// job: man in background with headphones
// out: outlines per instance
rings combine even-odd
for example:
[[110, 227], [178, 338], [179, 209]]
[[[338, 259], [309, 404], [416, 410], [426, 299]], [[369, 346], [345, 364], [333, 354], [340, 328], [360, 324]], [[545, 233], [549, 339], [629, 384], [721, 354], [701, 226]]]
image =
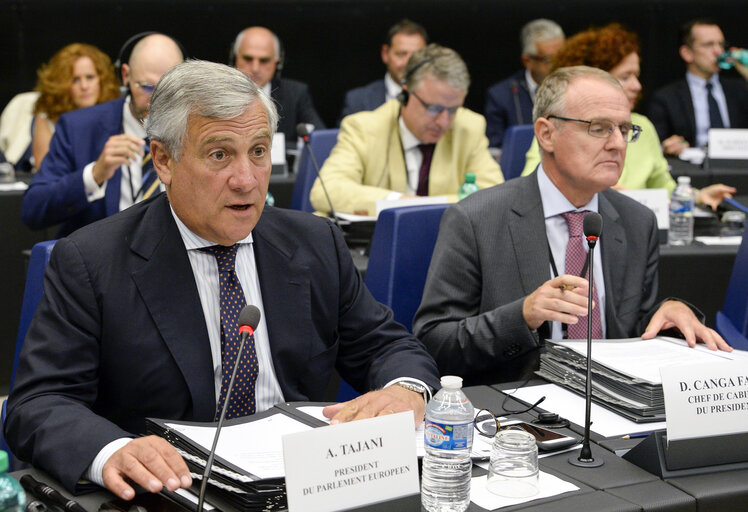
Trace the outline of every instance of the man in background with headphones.
[[308, 86], [301, 82], [280, 77], [284, 62], [284, 52], [279, 39], [276, 34], [264, 27], [254, 26], [245, 29], [236, 36], [230, 55], [230, 64], [238, 69], [254, 81], [256, 85], [275, 100], [280, 117], [278, 131], [284, 134], [287, 149], [295, 149], [297, 145], [296, 125], [300, 123], [314, 124], [314, 129], [326, 128], [314, 107]]
[[424, 47], [428, 42], [428, 36], [424, 27], [419, 24], [407, 19], [403, 19], [391, 27], [381, 48], [381, 58], [387, 69], [385, 76], [364, 86], [353, 89], [346, 93], [343, 108], [338, 125], [345, 116], [362, 111], [374, 110], [390, 99], [395, 99], [400, 93], [402, 89], [402, 78], [410, 56], [417, 50]]
[[125, 97], [87, 108], [72, 111], [60, 117], [47, 155], [25, 194], [22, 203], [22, 219], [31, 229], [41, 229], [61, 224], [58, 236], [64, 236], [83, 226], [111, 215], [149, 196], [158, 189], [158, 181], [149, 160], [144, 121], [148, 114], [150, 99], [155, 85], [165, 72], [183, 60], [183, 53], [178, 43], [166, 35], [155, 33], [134, 35], [122, 48], [117, 64], [120, 68]]
[[522, 48], [521, 60], [524, 68], [506, 79], [493, 85], [487, 90], [485, 112], [487, 124], [487, 134], [491, 147], [501, 147], [506, 129], [513, 125], [532, 124], [532, 110], [537, 87], [550, 71], [552, 58], [565, 42], [564, 32], [558, 24], [548, 19], [536, 19], [523, 26], [520, 37]]
[[[457, 189], [465, 180], [466, 173], [475, 173], [477, 186], [484, 188], [504, 182], [498, 165], [488, 151], [488, 140], [485, 135], [485, 121], [482, 116], [462, 107], [469, 87], [470, 77], [465, 63], [455, 51], [432, 43], [412, 54], [403, 76], [403, 92], [399, 99], [391, 100], [374, 111], [362, 112], [346, 117], [343, 121], [336, 145], [323, 166], [310, 194], [311, 203], [317, 211], [329, 212], [331, 203], [337, 212], [376, 215], [376, 200], [395, 199], [411, 196], [444, 195], [451, 201], [457, 201]], [[326, 199], [320, 180], [324, 180], [330, 200]]]

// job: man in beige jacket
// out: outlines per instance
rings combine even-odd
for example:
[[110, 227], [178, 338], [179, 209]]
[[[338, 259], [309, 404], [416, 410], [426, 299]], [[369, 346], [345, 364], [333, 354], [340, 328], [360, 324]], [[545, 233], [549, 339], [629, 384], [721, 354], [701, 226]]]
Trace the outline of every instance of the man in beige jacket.
[[[432, 44], [412, 54], [403, 77], [403, 94], [396, 100], [389, 101], [374, 111], [354, 114], [343, 119], [337, 143], [320, 172], [336, 212], [376, 215], [376, 200], [431, 195], [446, 195], [449, 201], [457, 201], [457, 189], [465, 180], [466, 173], [475, 173], [478, 187], [485, 188], [504, 182], [498, 165], [489, 153], [483, 116], [462, 107], [470, 82], [467, 67], [458, 54], [450, 49]], [[315, 209], [321, 212], [330, 212], [330, 207], [318, 177], [312, 189], [310, 199]]]

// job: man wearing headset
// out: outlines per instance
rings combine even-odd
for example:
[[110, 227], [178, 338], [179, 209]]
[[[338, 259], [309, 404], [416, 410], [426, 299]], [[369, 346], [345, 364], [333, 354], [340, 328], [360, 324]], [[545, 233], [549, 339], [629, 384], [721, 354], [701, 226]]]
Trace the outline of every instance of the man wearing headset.
[[[462, 107], [470, 82], [467, 66], [454, 50], [432, 44], [415, 52], [409, 60], [403, 79], [403, 94], [397, 99], [389, 101], [374, 111], [362, 112], [346, 117], [342, 123], [337, 143], [323, 166], [310, 194], [311, 203], [317, 211], [330, 212], [330, 202], [337, 212], [376, 215], [376, 200], [429, 195], [445, 195], [451, 201], [457, 201], [457, 191], [468, 173], [475, 173], [477, 186], [484, 188], [504, 182], [498, 165], [488, 151], [488, 140], [485, 135], [485, 121], [482, 116]], [[320, 179], [324, 181], [330, 200], [326, 198]]]
[[297, 141], [296, 126], [300, 123], [312, 124], [315, 129], [324, 129], [325, 125], [316, 111], [307, 84], [297, 81], [280, 77], [284, 62], [284, 53], [279, 39], [276, 34], [264, 27], [256, 26], [244, 29], [235, 39], [230, 56], [230, 63], [254, 81], [256, 85], [275, 100], [280, 118], [277, 131], [284, 134], [287, 148], [294, 149]]
[[158, 186], [155, 174], [147, 163], [144, 121], [148, 114], [150, 99], [154, 86], [165, 72], [183, 60], [183, 53], [178, 43], [166, 35], [154, 33], [136, 35], [124, 45], [120, 54], [122, 83], [127, 96], [91, 107], [72, 111], [60, 117], [47, 155], [25, 194], [22, 203], [22, 219], [31, 229], [41, 229], [61, 224], [58, 236], [64, 236], [87, 224], [106, 217], [126, 208], [150, 195]]

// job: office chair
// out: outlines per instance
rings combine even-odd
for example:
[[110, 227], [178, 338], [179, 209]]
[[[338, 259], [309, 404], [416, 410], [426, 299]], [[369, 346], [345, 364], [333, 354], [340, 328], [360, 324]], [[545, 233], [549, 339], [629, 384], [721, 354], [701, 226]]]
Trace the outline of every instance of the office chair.
[[718, 311], [716, 316], [715, 327], [718, 333], [734, 348], [742, 350], [748, 350], [748, 229], [743, 234], [742, 242], [735, 260], [724, 303], [722, 310]]
[[408, 330], [412, 330], [412, 319], [421, 301], [427, 273], [438, 234], [440, 221], [447, 204], [406, 207], [384, 210], [379, 215], [372, 240], [369, 259], [365, 277], [365, 283], [374, 297], [392, 309], [395, 320], [404, 325]]
[[291, 209], [309, 212], [314, 211], [309, 198], [310, 192], [317, 176], [317, 173], [309, 154], [309, 150], [313, 151], [314, 155], [319, 166], [321, 167], [335, 145], [337, 141], [338, 129], [325, 129], [321, 130], [315, 130], [310, 134], [309, 139], [308, 147], [305, 147], [301, 153], [296, 179], [292, 195], [291, 205]]
[[512, 125], [506, 130], [501, 149], [501, 154], [499, 163], [505, 180], [515, 178], [520, 176], [523, 170], [526, 161], [525, 156], [531, 145], [534, 135], [534, 125], [529, 124], [527, 125]]
[[[12, 389], [22, 346], [32, 319], [44, 292], [43, 287], [43, 278], [47, 264], [56, 240], [36, 243], [32, 249], [28, 267], [16, 344], [9, 390]], [[10, 455], [11, 453], [2, 434], [3, 429], [0, 429], [0, 448]], [[5, 424], [7, 401], [4, 401], [2, 405], [1, 420], [0, 426]], [[11, 462], [14, 457], [10, 457]]]

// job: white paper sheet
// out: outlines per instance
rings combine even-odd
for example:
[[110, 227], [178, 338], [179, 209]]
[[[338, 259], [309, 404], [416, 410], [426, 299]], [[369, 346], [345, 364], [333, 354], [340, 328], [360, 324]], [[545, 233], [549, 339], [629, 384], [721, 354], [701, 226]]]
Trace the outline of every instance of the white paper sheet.
[[539, 484], [540, 492], [534, 496], [526, 498], [510, 498], [499, 496], [490, 492], [486, 487], [487, 479], [486, 475], [472, 478], [471, 483], [471, 501], [482, 508], [489, 510], [494, 510], [498, 508], [523, 503], [542, 498], [546, 498], [564, 493], [578, 490], [579, 488], [573, 484], [565, 481], [551, 474], [539, 471]]

